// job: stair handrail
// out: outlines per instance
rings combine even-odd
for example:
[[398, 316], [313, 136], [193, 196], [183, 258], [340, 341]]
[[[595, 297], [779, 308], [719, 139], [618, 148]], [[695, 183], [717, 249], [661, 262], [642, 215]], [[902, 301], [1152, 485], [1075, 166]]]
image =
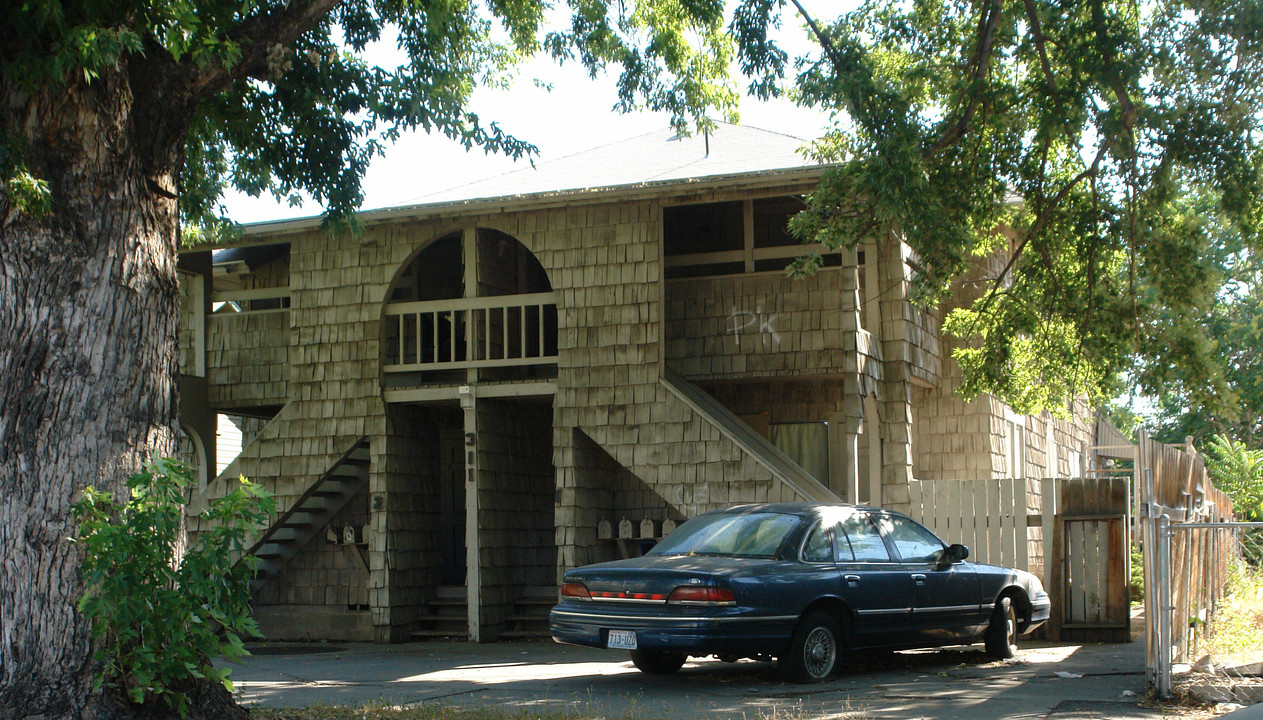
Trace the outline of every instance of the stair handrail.
[[703, 390], [669, 367], [665, 367], [659, 381], [669, 390], [701, 416], [710, 420], [715, 427], [730, 440], [735, 443], [778, 479], [805, 497], [818, 502], [843, 502], [838, 496], [768, 440], [757, 433], [732, 412]]

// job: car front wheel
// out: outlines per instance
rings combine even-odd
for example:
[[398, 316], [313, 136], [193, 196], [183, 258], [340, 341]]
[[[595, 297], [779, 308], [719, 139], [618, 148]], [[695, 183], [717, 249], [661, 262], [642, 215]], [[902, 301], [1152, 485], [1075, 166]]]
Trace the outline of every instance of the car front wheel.
[[1006, 659], [1014, 657], [1017, 651], [1017, 630], [1018, 626], [1016, 612], [1009, 597], [1003, 597], [997, 603], [992, 613], [985, 639], [986, 652], [991, 656], [998, 659]]
[[636, 668], [645, 673], [661, 675], [670, 674], [679, 670], [687, 659], [686, 654], [667, 651], [639, 650], [631, 650], [630, 655], [631, 659]]
[[779, 659], [779, 667], [782, 674], [787, 680], [800, 683], [821, 682], [830, 676], [837, 667], [841, 645], [839, 625], [830, 614], [820, 611], [813, 611], [803, 618], [793, 636], [787, 653]]

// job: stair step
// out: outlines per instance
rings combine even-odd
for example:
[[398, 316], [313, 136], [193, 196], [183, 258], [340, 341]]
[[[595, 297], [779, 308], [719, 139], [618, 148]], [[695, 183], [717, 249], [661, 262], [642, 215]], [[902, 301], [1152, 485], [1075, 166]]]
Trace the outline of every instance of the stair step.
[[427, 604], [432, 608], [464, 608], [468, 605], [466, 598], [436, 598]]
[[413, 640], [430, 640], [450, 638], [451, 639], [467, 639], [468, 635], [467, 631], [431, 630], [422, 629], [413, 631], [409, 634]]
[[467, 602], [467, 591], [464, 586], [452, 585], [445, 585], [436, 587], [435, 599], [459, 599], [463, 602]]
[[280, 542], [296, 540], [298, 533], [298, 529], [290, 526], [282, 526], [273, 531], [269, 537], [269, 541]]
[[551, 639], [551, 633], [546, 630], [542, 631], [524, 630], [507, 630], [499, 634], [498, 639], [505, 640], [538, 640]]
[[537, 598], [525, 597], [516, 601], [515, 604], [520, 607], [539, 607], [550, 608], [558, 603], [558, 598], [545, 598], [541, 597]]
[[279, 557], [285, 554], [285, 548], [281, 543], [269, 542], [261, 545], [254, 554], [261, 558], [268, 558]]
[[333, 475], [320, 484], [320, 488], [316, 488], [316, 493], [322, 495], [345, 495], [353, 493], [363, 485], [360, 481], [359, 477], [346, 477], [339, 475]]
[[320, 522], [319, 516], [315, 513], [304, 510], [300, 510], [295, 512], [283, 522], [283, 527], [309, 527]]
[[313, 494], [305, 499], [302, 503], [301, 507], [303, 511], [309, 511], [313, 512], [330, 509], [331, 504], [328, 497], [318, 494]]

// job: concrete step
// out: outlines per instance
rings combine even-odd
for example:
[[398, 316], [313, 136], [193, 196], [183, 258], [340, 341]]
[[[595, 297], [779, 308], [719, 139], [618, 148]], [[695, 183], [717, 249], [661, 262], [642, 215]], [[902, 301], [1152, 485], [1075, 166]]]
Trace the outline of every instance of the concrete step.
[[413, 631], [410, 635], [411, 639], [420, 641], [427, 640], [450, 639], [468, 639], [468, 635], [467, 631], [456, 632], [448, 630], [436, 630], [423, 629]]
[[551, 635], [546, 628], [544, 631], [528, 630], [510, 630], [500, 633], [497, 639], [506, 641], [525, 640], [544, 640], [551, 639]]

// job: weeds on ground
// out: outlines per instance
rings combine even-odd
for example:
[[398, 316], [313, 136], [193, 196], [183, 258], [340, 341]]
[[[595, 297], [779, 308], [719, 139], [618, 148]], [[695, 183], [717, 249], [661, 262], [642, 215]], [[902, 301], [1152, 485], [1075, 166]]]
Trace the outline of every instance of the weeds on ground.
[[1205, 649], [1220, 664], [1241, 664], [1263, 660], [1263, 570], [1238, 561], [1231, 566], [1226, 595], [1216, 612], [1207, 632]]
[[403, 706], [382, 702], [376, 702], [357, 706], [327, 705], [313, 705], [300, 708], [252, 708], [252, 715], [262, 720], [576, 720], [578, 715], [560, 710], [532, 711], [512, 710], [501, 707], [469, 708], [429, 705]]
[[[348, 706], [316, 705], [300, 708], [279, 709], [271, 708], [252, 708], [252, 716], [261, 720], [642, 720], [646, 717], [643, 710], [634, 706], [617, 715], [587, 710], [528, 710], [499, 707], [460, 707], [429, 705], [399, 706], [383, 702], [376, 702], [354, 707]], [[801, 708], [766, 710], [757, 715], [758, 720], [804, 720], [812, 716]], [[832, 720], [860, 720], [863, 716], [852, 710], [848, 701], [843, 712], [829, 715]]]

